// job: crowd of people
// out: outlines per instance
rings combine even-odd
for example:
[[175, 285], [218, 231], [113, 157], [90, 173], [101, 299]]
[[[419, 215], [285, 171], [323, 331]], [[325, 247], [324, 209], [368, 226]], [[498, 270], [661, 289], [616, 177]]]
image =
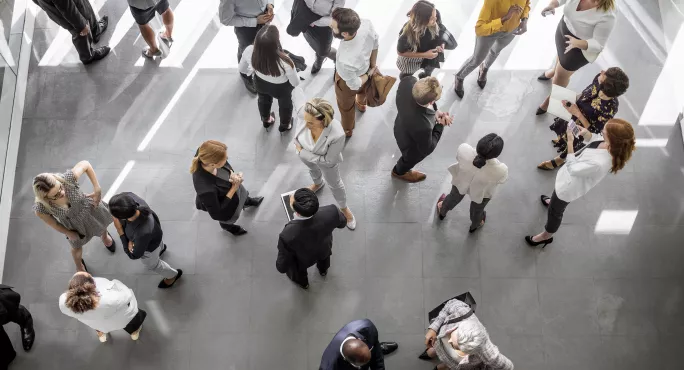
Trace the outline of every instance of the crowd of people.
[[[277, 241], [276, 268], [304, 290], [309, 288], [307, 269], [315, 264], [319, 274], [325, 278], [331, 265], [334, 229], [356, 229], [357, 221], [347, 203], [346, 189], [339, 169], [347, 140], [352, 140], [356, 111], [367, 110], [366, 88], [376, 75], [379, 38], [370, 20], [362, 18], [342, 0], [295, 0], [291, 12], [291, 21], [286, 31], [293, 36], [302, 34], [316, 54], [310, 73], [318, 73], [327, 57], [335, 62], [334, 85], [337, 106], [318, 96], [296, 105], [292, 97], [300, 82], [298, 71], [308, 69], [304, 59], [282, 48], [279, 29], [271, 24], [276, 10], [272, 0], [220, 0], [219, 17], [222, 24], [233, 27], [238, 41], [239, 73], [247, 91], [257, 96], [257, 106], [264, 128], [270, 128], [277, 120], [271, 108], [274, 99], [278, 100], [279, 131], [285, 135], [291, 128], [294, 151], [308, 169], [313, 184], [295, 191], [289, 200], [295, 218], [285, 225]], [[167, 248], [160, 218], [146, 201], [132, 192], [121, 192], [104, 203], [97, 175], [89, 162], [83, 160], [63, 173], [42, 173], [33, 178], [34, 214], [68, 240], [76, 271], [58, 300], [60, 311], [94, 329], [103, 343], [109, 332], [122, 329], [138, 340], [147, 313], [138, 306], [134, 292], [120, 281], [91, 276], [83, 257], [82, 248], [95, 236], [111, 254], [116, 252], [117, 243], [107, 229], [113, 223], [125, 254], [161, 277], [158, 288], [172, 288], [184, 273], [161, 259]], [[563, 214], [569, 203], [578, 201], [610, 173], [617, 174], [629, 160], [635, 147], [635, 134], [630, 122], [616, 118], [618, 99], [629, 87], [628, 76], [615, 66], [599, 73], [587, 88], [572, 101], [562, 101], [572, 119], [555, 118], [551, 128], [552, 145], [560, 155], [537, 166], [542, 170], [558, 170], [552, 196], [540, 195], [541, 204], [548, 209], [547, 223], [541, 233], [523, 238], [531, 246], [548, 246], [562, 223]], [[441, 22], [441, 14], [430, 1], [420, 0], [409, 11], [397, 42], [397, 66], [400, 72], [396, 95], [397, 114], [393, 131], [401, 156], [388, 175], [410, 183], [424, 181], [428, 175], [413, 169], [436, 149], [445, 128], [453, 123], [453, 115], [437, 108], [444, 89], [437, 78], [430, 76], [457, 43]], [[484, 326], [474, 314], [474, 306], [454, 298], [444, 305], [425, 335], [425, 350], [418, 358], [438, 362], [434, 369], [486, 369], [513, 370], [513, 364], [491, 341]], [[575, 71], [596, 60], [610, 36], [616, 17], [615, 0], [552, 0], [539, 16], [547, 16], [563, 5], [564, 14], [556, 31], [556, 64], [537, 79], [565, 87]], [[252, 196], [245, 185], [245, 175], [229, 164], [227, 145], [211, 139], [201, 144], [190, 162], [190, 172], [196, 194], [195, 205], [235, 237], [248, 233], [239, 223], [242, 210], [259, 206], [265, 198]], [[486, 206], [509, 175], [508, 167], [497, 159], [504, 150], [504, 138], [492, 132], [475, 143], [462, 143], [455, 151], [456, 162], [447, 169], [452, 176], [450, 193], [441, 195], [434, 208], [439, 221], [467, 195], [471, 199], [469, 233], [486, 226]], [[525, 34], [530, 11], [530, 0], [485, 0], [475, 27], [475, 50], [455, 75], [454, 90], [459, 99], [464, 96], [464, 79], [478, 67], [477, 85], [484, 90], [488, 71], [504, 47]], [[320, 369], [384, 369], [384, 356], [398, 349], [395, 342], [381, 342], [376, 327], [368, 318], [350, 322], [339, 331], [322, 354]], [[70, 31], [82, 61], [86, 64], [102, 58], [110, 51], [107, 47], [92, 49], [108, 26], [106, 16], [98, 21], [87, 0], [34, 0], [56, 23]], [[147, 58], [163, 57], [157, 39], [171, 47], [174, 16], [166, 0], [127, 0], [148, 46], [142, 53]], [[0, 285], [1, 323], [16, 322], [22, 329], [23, 349], [30, 350], [35, 337], [30, 312], [20, 304], [20, 297], [7, 286]], [[14, 357], [14, 351], [4, 331], [0, 332], [0, 347], [5, 367]], [[317, 194], [328, 185], [337, 205], [320, 205]], [[156, 12], [162, 15], [165, 30], [156, 35], [148, 24]], [[85, 195], [78, 182], [85, 173], [92, 184], [94, 191]], [[540, 105], [537, 115], [547, 114], [549, 98]], [[332, 47], [333, 37], [341, 40], [338, 49]]]

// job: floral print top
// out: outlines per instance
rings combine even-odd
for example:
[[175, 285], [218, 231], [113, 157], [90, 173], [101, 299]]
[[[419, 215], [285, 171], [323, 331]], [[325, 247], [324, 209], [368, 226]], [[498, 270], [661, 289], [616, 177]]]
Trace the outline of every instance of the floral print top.
[[600, 99], [599, 94], [600, 88], [598, 80], [600, 74], [597, 74], [593, 80], [592, 84], [583, 90], [576, 102], [579, 109], [591, 125], [588, 129], [591, 133], [597, 134], [601, 134], [606, 122], [614, 117], [618, 109], [618, 101], [617, 97], [606, 100]]

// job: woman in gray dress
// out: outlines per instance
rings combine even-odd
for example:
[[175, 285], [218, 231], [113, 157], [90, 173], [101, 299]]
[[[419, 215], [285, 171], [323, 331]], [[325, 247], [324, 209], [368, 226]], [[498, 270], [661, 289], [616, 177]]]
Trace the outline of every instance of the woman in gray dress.
[[[36, 176], [33, 181], [33, 189], [35, 196], [34, 211], [37, 216], [52, 228], [65, 235], [71, 245], [71, 252], [77, 271], [87, 271], [86, 266], [82, 258], [82, 247], [94, 237], [100, 237], [104, 245], [111, 253], [115, 253], [115, 242], [108, 233], [107, 228], [109, 224], [113, 222], [106, 203], [101, 200], [101, 189], [92, 165], [87, 161], [81, 161], [72, 168], [61, 174], [51, 173], [43, 173]], [[87, 195], [82, 192], [78, 183], [79, 179], [85, 172], [93, 186], [93, 192]]]

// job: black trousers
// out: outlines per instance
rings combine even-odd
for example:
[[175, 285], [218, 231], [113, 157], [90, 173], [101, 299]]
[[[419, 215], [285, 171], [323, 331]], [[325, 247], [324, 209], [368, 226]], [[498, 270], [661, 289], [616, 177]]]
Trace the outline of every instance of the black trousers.
[[[13, 361], [16, 356], [16, 353], [9, 337], [5, 331], [3, 325], [12, 322], [16, 323], [21, 328], [33, 326], [33, 322], [32, 317], [28, 310], [23, 306], [19, 304], [20, 300], [20, 295], [10, 289], [1, 288], [0, 292], [3, 296], [3, 302], [14, 302], [5, 306], [4, 308], [7, 312], [4, 322], [0, 322], [0, 370], [6, 370], [9, 364]], [[18, 306], [13, 305], [15, 301]]]
[[[479, 227], [486, 214], [484, 210], [490, 199], [484, 197], [482, 203], [477, 203], [471, 200], [470, 209], [470, 216], [471, 224], [470, 229], [474, 229]], [[457, 188], [453, 184], [450, 192], [443, 201], [440, 214], [444, 216], [463, 200], [465, 195], [462, 195]]]
[[258, 32], [263, 26], [259, 24], [255, 27], [234, 27], [234, 31], [237, 37], [238, 43], [238, 51], [237, 56], [238, 64], [241, 59], [244, 49], [248, 46], [253, 44], [255, 39]]
[[140, 309], [139, 310], [136, 315], [127, 325], [124, 329], [128, 334], [132, 334], [133, 333], [141, 327], [147, 315], [145, 310]]
[[427, 157], [413, 150], [402, 150], [402, 154], [396, 164], [394, 168], [395, 173], [400, 176], [405, 174], [408, 172], [416, 165]]
[[316, 54], [316, 58], [326, 57], [330, 52], [333, 39], [333, 33], [331, 27], [326, 27], [310, 26], [305, 30], [303, 34], [305, 39], [310, 46]]
[[[307, 268], [303, 269], [293, 269], [289, 270], [286, 274], [292, 281], [305, 288], [309, 284], [308, 277]], [[325, 258], [320, 260], [316, 263], [317, 268], [320, 273], [325, 274], [330, 267], [331, 259], [331, 255]]]
[[547, 222], [545, 226], [545, 230], [549, 233], [556, 233], [560, 226], [561, 225], [564, 212], [569, 203], [562, 200], [558, 198], [555, 191], [554, 191], [551, 197], [549, 206], [548, 207]]
[[266, 122], [269, 118], [274, 98], [278, 100], [280, 121], [280, 125], [288, 125], [292, 119], [293, 108], [292, 95], [294, 88], [289, 82], [278, 84], [268, 82], [260, 78], [255, 73], [254, 79], [255, 86], [258, 94], [258, 107], [262, 121]]
[[91, 31], [85, 36], [80, 36], [80, 30], [70, 30], [72, 37], [72, 42], [76, 49], [79, 55], [79, 59], [83, 62], [88, 61], [93, 57], [93, 35], [97, 35], [101, 33], [96, 14], [88, 0], [76, 0], [82, 3], [82, 15], [87, 21]]

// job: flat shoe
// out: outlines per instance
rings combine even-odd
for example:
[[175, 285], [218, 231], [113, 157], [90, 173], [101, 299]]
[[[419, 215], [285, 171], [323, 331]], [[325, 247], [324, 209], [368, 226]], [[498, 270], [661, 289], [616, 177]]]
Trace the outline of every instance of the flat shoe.
[[347, 223], [347, 228], [349, 228], [351, 230], [355, 230], [356, 226], [357, 223], [354, 215], [352, 213], [352, 220], [348, 220]]
[[428, 354], [428, 350], [427, 349], [417, 357], [422, 360], [427, 360], [427, 361], [431, 360], [431, 359]]
[[164, 282], [164, 279], [159, 283], [158, 288], [165, 289], [172, 287], [180, 278], [182, 276], [183, 272], [181, 269], [178, 269], [178, 272], [174, 280], [171, 284], [168, 284]]
[[542, 81], [546, 81], [551, 79], [551, 78], [546, 76], [545, 73], [547, 71], [544, 71], [538, 78], [537, 76], [537, 80]]
[[161, 50], [159, 49], [158, 48], [157, 52], [150, 54], [149, 51], [151, 49], [147, 48], [142, 51], [143, 58], [144, 57], [150, 59], [152, 59], [156, 57], [160, 57], [163, 55]]
[[539, 107], [536, 112], [535, 115], [541, 115], [547, 113], [547, 111]]

